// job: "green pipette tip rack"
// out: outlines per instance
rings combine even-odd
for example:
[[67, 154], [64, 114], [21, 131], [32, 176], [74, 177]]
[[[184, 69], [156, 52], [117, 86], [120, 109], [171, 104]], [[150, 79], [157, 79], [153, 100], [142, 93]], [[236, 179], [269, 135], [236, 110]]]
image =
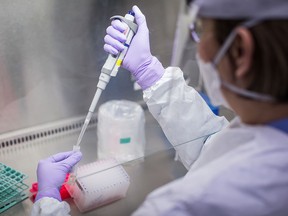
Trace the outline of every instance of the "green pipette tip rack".
[[27, 198], [28, 198], [28, 196], [25, 192], [29, 187], [25, 183], [24, 185], [23, 180], [27, 178], [28, 176], [0, 162], [0, 214], [8, 209], [13, 206]]

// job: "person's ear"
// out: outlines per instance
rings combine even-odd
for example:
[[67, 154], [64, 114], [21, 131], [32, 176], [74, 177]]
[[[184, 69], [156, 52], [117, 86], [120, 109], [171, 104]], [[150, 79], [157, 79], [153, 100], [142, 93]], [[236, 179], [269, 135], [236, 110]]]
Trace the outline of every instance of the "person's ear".
[[232, 51], [232, 56], [234, 60], [236, 68], [235, 74], [236, 78], [242, 79], [246, 75], [247, 75], [251, 66], [253, 59], [252, 60], [254, 49], [254, 44], [253, 37], [251, 33], [247, 28], [243, 27], [239, 27], [235, 30], [237, 34], [235, 42], [233, 43], [231, 51]]

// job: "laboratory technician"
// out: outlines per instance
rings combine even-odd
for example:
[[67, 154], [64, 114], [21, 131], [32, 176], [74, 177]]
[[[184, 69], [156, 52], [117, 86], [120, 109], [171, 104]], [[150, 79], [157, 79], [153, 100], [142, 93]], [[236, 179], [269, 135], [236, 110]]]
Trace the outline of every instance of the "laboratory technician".
[[[288, 211], [288, 47], [288, 0], [194, 0], [191, 9], [192, 34], [199, 44], [197, 57], [200, 71], [204, 81], [206, 91], [214, 105], [223, 105], [233, 110], [238, 116], [230, 123], [223, 117], [215, 116], [197, 92], [191, 87], [186, 85], [182, 72], [179, 68], [169, 67], [165, 69], [156, 57], [151, 55], [149, 41], [149, 33], [145, 17], [137, 6], [133, 7], [138, 28], [122, 65], [132, 73], [143, 90], [144, 98], [152, 114], [158, 121], [167, 137], [178, 153], [181, 160], [188, 170], [185, 177], [165, 185], [149, 194], [143, 204], [134, 212], [133, 216], [175, 215], [240, 216], [288, 216]], [[124, 49], [125, 38], [123, 34], [126, 25], [115, 19], [106, 31], [104, 50], [112, 54], [116, 54]], [[34, 205], [33, 213], [45, 212], [49, 206], [55, 205], [50, 215], [68, 215], [69, 207], [52, 194], [43, 194]], [[49, 167], [43, 170], [38, 168], [38, 181], [48, 181], [40, 178], [49, 171]]]

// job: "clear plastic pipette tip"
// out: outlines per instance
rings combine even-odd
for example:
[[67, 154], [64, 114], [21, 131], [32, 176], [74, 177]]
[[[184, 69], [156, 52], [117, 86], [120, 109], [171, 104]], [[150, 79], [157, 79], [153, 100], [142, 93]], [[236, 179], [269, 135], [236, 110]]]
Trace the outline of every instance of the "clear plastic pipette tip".
[[[77, 169], [78, 165], [76, 164], [72, 169], [70, 175], [69, 182], [73, 184], [75, 183], [77, 175]], [[73, 151], [80, 151], [80, 146], [74, 145], [73, 147]]]
[[81, 142], [85, 132], [88, 126], [92, 116], [92, 112], [88, 112], [87, 116], [83, 125], [79, 136], [77, 141], [76, 146], [79, 146]]

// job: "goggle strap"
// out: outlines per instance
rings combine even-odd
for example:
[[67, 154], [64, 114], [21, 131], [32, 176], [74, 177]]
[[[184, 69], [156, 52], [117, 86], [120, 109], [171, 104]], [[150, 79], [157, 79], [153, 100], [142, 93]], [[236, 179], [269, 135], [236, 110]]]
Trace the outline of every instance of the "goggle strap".
[[225, 42], [217, 54], [213, 62], [214, 66], [216, 66], [220, 61], [223, 57], [231, 45], [237, 34], [236, 31], [237, 28], [243, 26], [241, 27], [245, 27], [249, 28], [256, 25], [257, 24], [263, 20], [259, 18], [258, 18], [256, 19], [249, 20], [241, 24], [232, 31], [229, 35], [225, 41]]
[[189, 23], [188, 21], [189, 25], [191, 23], [195, 23], [196, 21], [196, 17], [197, 19], [198, 13], [200, 8], [199, 5], [195, 4], [192, 4], [189, 11]]
[[231, 45], [235, 38], [237, 34], [235, 30], [235, 28], [229, 35], [225, 41], [225, 42], [221, 48], [218, 52], [214, 59], [213, 63], [215, 67], [218, 64], [225, 54]]

